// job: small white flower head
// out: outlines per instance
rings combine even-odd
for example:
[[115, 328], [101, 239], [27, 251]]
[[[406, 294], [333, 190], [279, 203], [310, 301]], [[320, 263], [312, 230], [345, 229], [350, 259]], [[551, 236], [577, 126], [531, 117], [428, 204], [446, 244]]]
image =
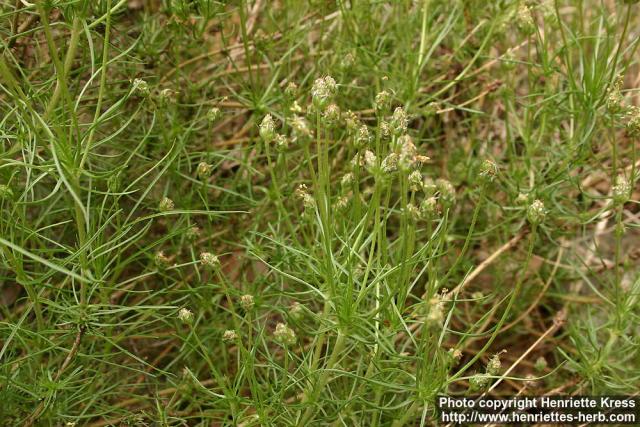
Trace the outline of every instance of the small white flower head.
[[287, 150], [289, 143], [287, 137], [281, 134], [277, 134], [275, 138], [275, 142], [276, 148], [279, 152], [283, 152]]
[[155, 264], [158, 268], [163, 269], [169, 265], [171, 261], [170, 260], [164, 253], [163, 251], [157, 251], [154, 257], [154, 260]]
[[230, 343], [235, 341], [238, 339], [238, 335], [236, 331], [234, 330], [227, 330], [223, 333], [222, 340], [223, 342]]
[[203, 181], [207, 180], [210, 176], [212, 172], [213, 167], [207, 163], [205, 162], [200, 162], [197, 167], [197, 170], [196, 170], [198, 178]]
[[420, 211], [421, 217], [427, 220], [432, 220], [438, 216], [438, 210], [437, 199], [434, 197], [430, 197], [423, 200], [420, 205]]
[[515, 19], [517, 27], [522, 31], [524, 35], [530, 35], [534, 33], [536, 27], [530, 8], [526, 4], [522, 4], [517, 10]]
[[260, 136], [265, 143], [270, 143], [275, 139], [276, 135], [276, 126], [272, 116], [268, 113], [263, 119], [259, 127], [259, 132]]
[[362, 125], [357, 129], [355, 137], [355, 144], [356, 148], [363, 148], [368, 146], [371, 140], [371, 136], [368, 128], [366, 125]]
[[297, 96], [298, 92], [298, 87], [296, 83], [294, 82], [289, 82], [285, 88], [284, 92], [287, 97], [291, 99], [295, 98]]
[[487, 365], [486, 370], [487, 374], [494, 376], [498, 374], [500, 370], [502, 365], [501, 364], [500, 356], [499, 354], [495, 354], [495, 355], [491, 357]]
[[418, 221], [420, 218], [420, 212], [418, 208], [412, 203], [410, 203], [406, 205], [405, 210], [406, 208], [407, 217], [412, 221]]
[[442, 202], [445, 206], [450, 206], [454, 203], [456, 196], [456, 191], [454, 187], [450, 181], [443, 179], [436, 179], [436, 187], [440, 195]]
[[347, 130], [350, 135], [355, 135], [360, 127], [361, 127], [361, 123], [358, 117], [355, 113], [349, 110], [343, 114], [344, 119]]
[[397, 140], [400, 146], [399, 165], [400, 169], [406, 171], [410, 170], [415, 164], [416, 160], [417, 150], [410, 136], [408, 135], [403, 135]]
[[528, 205], [529, 203], [529, 197], [527, 194], [523, 193], [519, 193], [515, 200], [515, 203], [518, 205]]
[[398, 168], [399, 155], [396, 153], [391, 152], [388, 156], [383, 159], [381, 166], [382, 167], [382, 171], [386, 173], [391, 173], [397, 170]]
[[619, 75], [613, 85], [609, 88], [606, 103], [607, 108], [610, 113], [616, 113], [622, 111], [623, 98], [621, 93], [621, 89], [623, 84], [623, 77]]
[[165, 197], [160, 201], [159, 206], [159, 211], [162, 212], [167, 212], [173, 210], [175, 207], [173, 200], [167, 197]]
[[391, 137], [392, 132], [389, 123], [385, 121], [381, 121], [379, 124], [380, 131], [380, 135], [382, 139], [387, 140]]
[[479, 176], [482, 183], [489, 183], [495, 180], [498, 173], [498, 169], [495, 163], [489, 159], [485, 159], [482, 163], [480, 170]]
[[364, 163], [365, 167], [369, 170], [373, 170], [375, 168], [377, 159], [375, 155], [372, 151], [368, 150], [366, 150], [364, 154]]
[[350, 52], [345, 54], [342, 58], [340, 62], [340, 67], [344, 70], [348, 70], [352, 68], [355, 63], [355, 56]]
[[424, 192], [426, 196], [430, 197], [434, 195], [437, 189], [436, 185], [432, 178], [430, 177], [425, 177], [423, 183], [422, 187]]
[[427, 115], [433, 115], [437, 114], [441, 109], [442, 111], [442, 106], [439, 102], [435, 101], [432, 101], [427, 104], [424, 109], [424, 114]]
[[255, 303], [253, 295], [247, 294], [241, 296], [240, 300], [240, 304], [245, 311], [249, 311], [254, 308]]
[[14, 194], [12, 190], [9, 186], [2, 184], [0, 186], [0, 200], [9, 200], [13, 198]]
[[384, 114], [391, 109], [391, 94], [387, 91], [383, 90], [376, 95], [374, 104], [376, 111], [380, 114]]
[[490, 376], [487, 374], [476, 374], [469, 379], [469, 382], [471, 390], [481, 390], [487, 387], [489, 384], [491, 380]]
[[300, 320], [304, 317], [304, 313], [305, 313], [303, 305], [296, 301], [290, 305], [289, 310], [289, 314], [293, 320], [299, 321]]
[[164, 88], [166, 89], [161, 90], [158, 95], [158, 104], [161, 106], [166, 106], [174, 102], [177, 94], [174, 90], [168, 88]]
[[630, 106], [626, 114], [627, 118], [626, 128], [629, 135], [633, 136], [637, 136], [640, 132], [640, 108], [635, 106]]
[[132, 87], [132, 91], [138, 95], [142, 97], [148, 97], [150, 93], [150, 90], [148, 84], [145, 80], [138, 78], [137, 78], [133, 80]]
[[207, 115], [206, 113], [207, 121], [210, 123], [214, 123], [218, 121], [222, 115], [220, 108], [216, 107], [212, 107], [212, 108], [208, 110]]
[[297, 101], [294, 101], [291, 106], [290, 109], [291, 112], [295, 114], [301, 114], [303, 111], [302, 107], [301, 107]]
[[292, 126], [294, 136], [299, 139], [303, 139], [307, 138], [311, 136], [311, 131], [307, 122], [303, 117], [298, 116], [294, 116], [291, 121], [291, 128]]
[[296, 337], [295, 332], [291, 329], [284, 323], [278, 323], [275, 330], [274, 335], [275, 340], [281, 344], [287, 346], [292, 345], [296, 343]]
[[444, 304], [440, 296], [437, 296], [429, 300], [428, 308], [428, 312], [426, 318], [427, 323], [433, 325], [441, 326], [444, 320]]
[[353, 173], [350, 172], [346, 174], [341, 178], [341, 187], [345, 190], [349, 189], [355, 181], [355, 177]]
[[319, 111], [323, 111], [332, 100], [337, 90], [337, 86], [335, 80], [329, 76], [316, 79], [312, 87], [311, 94], [314, 107]]
[[309, 194], [307, 186], [301, 183], [295, 191], [296, 197], [302, 200], [305, 212], [311, 213], [315, 208], [315, 201], [313, 197]]
[[189, 309], [185, 308], [181, 308], [178, 313], [178, 319], [185, 324], [191, 324], [193, 321], [194, 316], [192, 312]]
[[416, 170], [415, 170], [409, 174], [408, 179], [410, 185], [410, 189], [415, 192], [416, 192], [421, 189], [422, 189], [423, 181], [423, 177], [420, 171]]
[[345, 196], [342, 196], [336, 201], [335, 206], [336, 210], [340, 212], [344, 212], [347, 208], [349, 205], [349, 198]]
[[621, 176], [616, 177], [615, 184], [612, 188], [613, 201], [617, 205], [622, 205], [628, 201], [630, 196], [631, 190], [631, 186], [628, 180], [624, 176], [620, 175]]
[[323, 118], [326, 125], [330, 127], [336, 126], [340, 120], [341, 116], [340, 108], [335, 104], [332, 103], [326, 108], [323, 114]]
[[402, 107], [397, 107], [394, 111], [389, 124], [390, 128], [394, 135], [398, 136], [406, 133], [407, 128], [408, 124], [408, 117], [406, 113]]
[[546, 212], [545, 207], [542, 201], [535, 199], [529, 206], [527, 210], [527, 218], [529, 222], [533, 225], [537, 225], [543, 222], [546, 216]]
[[542, 372], [546, 370], [548, 366], [548, 363], [546, 359], [542, 356], [541, 356], [536, 359], [534, 366], [534, 369], [538, 372]]
[[186, 230], [185, 236], [187, 240], [188, 241], [193, 243], [194, 242], [198, 239], [201, 233], [201, 232], [200, 228], [196, 226], [193, 226]]
[[220, 262], [219, 258], [215, 255], [209, 252], [203, 252], [201, 253], [200, 254], [200, 262], [205, 266], [214, 269], [216, 269], [220, 267]]
[[456, 348], [450, 348], [448, 352], [448, 353], [451, 358], [456, 364], [459, 362], [463, 355], [462, 351]]

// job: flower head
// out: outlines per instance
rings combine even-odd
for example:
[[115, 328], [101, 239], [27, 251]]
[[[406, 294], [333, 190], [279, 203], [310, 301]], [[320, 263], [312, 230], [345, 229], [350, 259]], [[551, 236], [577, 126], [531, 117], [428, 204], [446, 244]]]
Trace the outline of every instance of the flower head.
[[253, 295], [247, 294], [241, 296], [240, 300], [240, 304], [243, 308], [244, 310], [249, 311], [253, 308], [255, 304]]
[[211, 268], [216, 269], [220, 267], [220, 263], [219, 258], [215, 255], [211, 253], [207, 252], [204, 252], [200, 253], [200, 260], [203, 265]]
[[385, 113], [390, 109], [391, 105], [391, 95], [388, 91], [383, 90], [376, 95], [374, 104], [375, 108], [378, 113]]
[[543, 222], [545, 218], [546, 214], [545, 206], [541, 200], [535, 199], [529, 206], [527, 210], [527, 218], [529, 222], [533, 225], [537, 225]]
[[150, 93], [150, 90], [148, 84], [145, 80], [138, 78], [137, 78], [133, 80], [132, 87], [132, 91], [142, 97], [148, 97]]
[[394, 111], [390, 121], [389, 125], [393, 133], [397, 136], [404, 134], [406, 132], [408, 124], [408, 118], [406, 113], [402, 107], [397, 107]]
[[237, 340], [238, 338], [238, 336], [235, 330], [227, 330], [223, 333], [223, 337], [222, 338], [223, 342], [232, 342]]
[[213, 108], [209, 109], [206, 116], [208, 121], [211, 123], [216, 123], [214, 122], [218, 121], [221, 116], [221, 112], [220, 108], [216, 107], [211, 107]]
[[173, 210], [175, 207], [173, 200], [167, 197], [165, 197], [160, 201], [159, 206], [159, 211], [162, 212], [167, 212]]
[[628, 180], [624, 176], [620, 175], [621, 176], [616, 177], [615, 184], [612, 188], [613, 200], [615, 204], [620, 205], [626, 203], [629, 199], [630, 194], [631, 190], [631, 186]]
[[326, 107], [331, 101], [335, 95], [337, 88], [336, 82], [333, 78], [329, 76], [324, 76], [326, 77], [316, 79], [313, 85], [311, 92], [313, 104], [318, 111], [323, 111]]
[[272, 116], [268, 113], [263, 119], [259, 127], [259, 132], [260, 136], [265, 143], [270, 143], [275, 139], [276, 135], [276, 126]]
[[196, 170], [198, 178], [204, 181], [205, 180], [210, 177], [213, 168], [212, 166], [205, 162], [200, 162], [197, 167], [197, 170]]
[[185, 308], [181, 308], [178, 313], [178, 319], [182, 322], [186, 324], [191, 324], [193, 321], [194, 316], [192, 312], [189, 309]]
[[282, 323], [278, 323], [275, 330], [274, 335], [275, 340], [281, 344], [287, 346], [295, 344], [296, 340], [296, 336], [294, 331], [287, 326], [286, 324]]

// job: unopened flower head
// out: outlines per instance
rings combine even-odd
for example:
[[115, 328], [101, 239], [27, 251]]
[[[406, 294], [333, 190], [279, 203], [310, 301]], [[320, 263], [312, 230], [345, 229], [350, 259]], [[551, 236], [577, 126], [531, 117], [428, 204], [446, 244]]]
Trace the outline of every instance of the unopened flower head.
[[283, 152], [288, 148], [289, 142], [286, 136], [285, 136], [281, 134], [277, 134], [275, 138], [275, 142], [276, 148], [278, 151]]
[[298, 88], [297, 84], [293, 82], [289, 82], [286, 87], [284, 91], [285, 95], [290, 98], [292, 99], [296, 97], [298, 93]]
[[438, 113], [442, 108], [442, 106], [439, 102], [435, 101], [432, 101], [427, 104], [424, 109], [424, 114], [427, 115], [434, 115]]
[[238, 338], [237, 332], [234, 330], [226, 330], [223, 334], [222, 340], [224, 341], [222, 342], [232, 342], [237, 340]]
[[336, 210], [340, 212], [344, 212], [348, 206], [349, 204], [349, 198], [345, 196], [341, 196], [343, 197], [339, 197], [335, 204], [335, 206]]
[[405, 208], [407, 215], [408, 218], [413, 221], [417, 221], [419, 220], [421, 215], [419, 209], [412, 203], [408, 203]]
[[388, 91], [383, 90], [376, 95], [375, 100], [375, 108], [378, 113], [383, 114], [390, 110], [391, 106], [391, 95]]
[[400, 146], [399, 163], [400, 169], [407, 171], [411, 169], [415, 165], [416, 161], [417, 150], [410, 136], [408, 135], [404, 135], [397, 140]]
[[193, 226], [186, 230], [185, 236], [188, 242], [195, 242], [198, 238], [199, 237], [201, 232], [199, 227], [195, 226]]
[[171, 89], [168, 88], [162, 89], [158, 95], [158, 102], [160, 106], [166, 106], [174, 102], [176, 96], [176, 92]]
[[286, 324], [282, 323], [278, 323], [275, 330], [274, 335], [275, 340], [281, 344], [287, 346], [295, 344], [296, 340], [296, 336], [294, 331], [287, 326]]
[[501, 363], [500, 356], [499, 354], [495, 354], [495, 355], [491, 357], [487, 365], [486, 370], [487, 374], [494, 376], [498, 374], [501, 368]]
[[307, 122], [303, 117], [298, 116], [294, 116], [291, 121], [291, 126], [293, 130], [293, 133], [296, 138], [301, 139], [307, 138], [311, 136], [311, 131]]
[[542, 201], [535, 199], [529, 206], [527, 210], [527, 218], [529, 222], [533, 225], [537, 225], [543, 222], [546, 216], [546, 210], [544, 205]]
[[445, 206], [451, 206], [455, 201], [456, 195], [456, 191], [454, 187], [450, 181], [443, 179], [436, 179], [436, 187], [440, 195], [442, 202]]
[[367, 169], [371, 170], [375, 168], [377, 159], [375, 155], [372, 151], [368, 150], [366, 150], [364, 154], [364, 164]]
[[487, 387], [489, 384], [491, 380], [490, 376], [487, 374], [476, 374], [469, 379], [469, 382], [471, 390], [481, 390]]
[[253, 308], [255, 304], [253, 295], [247, 294], [241, 296], [240, 300], [240, 304], [244, 310], [249, 311]]
[[448, 353], [452, 359], [455, 363], [459, 362], [463, 355], [462, 351], [456, 348], [450, 348], [448, 352]]
[[347, 52], [342, 58], [340, 62], [340, 67], [344, 70], [349, 70], [355, 63], [355, 56], [352, 52]]
[[165, 197], [160, 201], [159, 206], [159, 211], [162, 212], [167, 212], [173, 210], [175, 207], [173, 200], [167, 197]]
[[615, 204], [620, 205], [626, 203], [629, 199], [630, 194], [631, 190], [631, 186], [628, 180], [624, 176], [620, 175], [621, 176], [616, 177], [615, 184], [612, 189], [613, 200]]
[[200, 162], [197, 167], [197, 175], [199, 179], [204, 181], [205, 180], [210, 177], [213, 167], [207, 163], [205, 162]]
[[349, 172], [342, 177], [341, 181], [341, 185], [344, 190], [345, 190], [351, 187], [355, 179], [354, 174], [350, 172]]
[[193, 321], [194, 316], [192, 312], [189, 309], [185, 308], [181, 308], [178, 313], [178, 319], [182, 322], [186, 324], [191, 324]]
[[325, 110], [323, 114], [323, 118], [326, 126], [332, 127], [338, 124], [341, 116], [340, 108], [335, 104], [330, 104]]
[[423, 178], [421, 172], [417, 170], [415, 170], [409, 174], [408, 179], [410, 187], [411, 190], [415, 192], [418, 191], [422, 188], [423, 182]]
[[382, 167], [383, 172], [388, 173], [390, 173], [396, 171], [398, 167], [398, 163], [399, 157], [397, 153], [391, 153], [384, 159], [383, 159], [381, 167]]
[[371, 136], [368, 127], [365, 125], [363, 125], [357, 130], [355, 138], [356, 148], [363, 148], [368, 146], [371, 140]]
[[209, 252], [203, 252], [201, 253], [200, 254], [200, 260], [203, 265], [211, 268], [216, 269], [220, 267], [220, 262], [219, 258], [215, 255]]
[[324, 77], [316, 79], [313, 85], [311, 92], [313, 104], [315, 108], [320, 111], [323, 111], [331, 101], [335, 95], [337, 88], [335, 80], [329, 76]]
[[388, 140], [391, 136], [392, 132], [389, 123], [385, 121], [381, 121], [379, 124], [380, 134], [381, 138], [385, 140]]
[[607, 109], [612, 113], [616, 113], [622, 111], [623, 98], [621, 93], [621, 89], [623, 82], [622, 76], [618, 76], [618, 77], [614, 83], [610, 88], [608, 92], [606, 103]]
[[493, 181], [497, 175], [498, 171], [496, 164], [492, 161], [486, 158], [482, 163], [479, 174], [481, 182], [489, 183]]
[[12, 199], [14, 194], [11, 188], [5, 184], [1, 184], [0, 187], [0, 200], [7, 200]]
[[422, 201], [420, 205], [420, 213], [422, 218], [429, 220], [436, 218], [438, 215], [438, 210], [437, 199], [434, 197], [429, 197]]
[[158, 268], [163, 269], [170, 264], [170, 259], [165, 255], [163, 251], [157, 251], [154, 258], [155, 263]]
[[276, 126], [272, 116], [268, 113], [263, 119], [259, 127], [259, 132], [260, 136], [265, 143], [270, 143], [275, 139], [276, 135]]
[[358, 130], [361, 126], [360, 120], [357, 115], [350, 110], [349, 110], [343, 114], [344, 119], [347, 130], [350, 135], [355, 135]]
[[394, 135], [398, 136], [403, 134], [406, 132], [408, 124], [408, 117], [406, 113], [402, 107], [397, 107], [394, 111], [389, 124], [390, 128]]
[[428, 176], [424, 178], [422, 188], [423, 186], [423, 191], [427, 197], [430, 197], [434, 195], [437, 190], [436, 184], [435, 183], [432, 178]]
[[145, 80], [139, 78], [135, 78], [132, 84], [132, 88], [133, 92], [140, 96], [145, 97], [149, 96], [150, 92], [150, 90], [148, 84]]
[[530, 8], [526, 4], [522, 4], [517, 10], [515, 19], [517, 27], [526, 35], [530, 35], [534, 32], [536, 27]]
[[213, 108], [209, 109], [206, 116], [209, 123], [214, 123], [218, 121], [221, 116], [221, 112], [220, 108], [216, 107], [211, 107]]
[[444, 304], [440, 296], [436, 296], [429, 301], [428, 312], [426, 317], [427, 323], [435, 325], [441, 325], [444, 320]]
[[295, 300], [290, 306], [289, 309], [289, 314], [291, 318], [298, 321], [302, 319], [304, 315], [304, 306]]
[[302, 200], [304, 208], [306, 212], [311, 212], [315, 207], [315, 201], [313, 197], [309, 194], [307, 186], [301, 183], [295, 191], [295, 196]]

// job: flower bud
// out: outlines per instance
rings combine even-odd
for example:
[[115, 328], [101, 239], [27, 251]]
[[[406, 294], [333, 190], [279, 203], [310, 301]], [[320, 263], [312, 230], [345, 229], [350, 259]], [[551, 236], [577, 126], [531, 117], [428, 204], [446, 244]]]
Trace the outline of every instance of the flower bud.
[[430, 197], [422, 201], [420, 205], [420, 211], [421, 217], [427, 220], [432, 220], [438, 216], [438, 210], [437, 201], [435, 197]]
[[161, 270], [167, 267], [170, 263], [170, 259], [165, 255], [163, 251], [159, 251], [155, 253], [154, 261], [156, 266]]
[[213, 123], [217, 122], [220, 118], [222, 114], [220, 108], [216, 107], [213, 107], [208, 111], [206, 116], [209, 123]]
[[456, 193], [454, 186], [448, 180], [442, 179], [437, 179], [436, 182], [436, 187], [440, 195], [443, 204], [448, 207], [452, 205], [455, 201]]
[[340, 119], [340, 108], [335, 104], [330, 104], [323, 113], [323, 117], [326, 125], [330, 127], [336, 126]]
[[356, 148], [364, 148], [368, 146], [371, 140], [371, 135], [370, 135], [368, 127], [366, 125], [362, 125], [356, 132], [355, 143]]
[[12, 190], [9, 186], [3, 184], [1, 185], [0, 186], [0, 200], [9, 200], [13, 198], [14, 194]]
[[220, 263], [219, 258], [215, 255], [211, 253], [207, 252], [202, 252], [200, 255], [200, 260], [203, 265], [209, 267], [213, 269], [216, 269], [220, 267]]
[[148, 84], [145, 80], [139, 78], [135, 78], [132, 84], [132, 91], [138, 95], [139, 96], [144, 97], [148, 97], [150, 94], [150, 90]]
[[383, 159], [381, 167], [382, 167], [382, 171], [386, 173], [391, 173], [397, 170], [398, 166], [398, 162], [399, 158], [398, 154], [394, 153], [390, 153], [385, 159]]
[[533, 225], [537, 225], [543, 222], [546, 215], [546, 211], [543, 202], [537, 199], [532, 202], [532, 204], [528, 207], [527, 214], [527, 218], [529, 222]]
[[495, 355], [491, 357], [487, 365], [486, 370], [487, 374], [494, 376], [498, 374], [501, 368], [501, 363], [499, 354], [495, 354]]
[[289, 82], [286, 87], [284, 91], [285, 95], [286, 96], [291, 99], [295, 98], [297, 96], [298, 92], [298, 88], [297, 84], [293, 82]]
[[314, 107], [319, 111], [323, 111], [331, 101], [335, 95], [337, 88], [335, 80], [329, 76], [324, 77], [316, 79], [311, 90], [312, 100]]
[[246, 294], [241, 296], [240, 300], [240, 304], [245, 311], [249, 311], [254, 307], [255, 301], [254, 303], [254, 298], [251, 294]]
[[259, 127], [259, 133], [261, 137], [265, 143], [270, 143], [274, 140], [276, 136], [275, 123], [271, 115], [267, 114], [263, 119]]
[[613, 201], [617, 205], [622, 205], [629, 200], [631, 190], [631, 186], [628, 180], [623, 176], [617, 176], [615, 182], [615, 184], [612, 188]]
[[159, 206], [159, 211], [162, 212], [167, 212], [173, 210], [175, 207], [173, 200], [167, 197], [165, 197], [160, 201]]
[[194, 316], [192, 312], [189, 309], [185, 308], [181, 308], [178, 313], [178, 319], [185, 324], [191, 324], [193, 321]]
[[200, 162], [197, 167], [197, 175], [199, 179], [203, 181], [207, 180], [210, 176], [212, 171], [212, 166], [208, 164], [205, 162]]
[[390, 128], [394, 135], [398, 136], [406, 133], [407, 128], [408, 124], [408, 118], [406, 113], [402, 107], [397, 107], [394, 112], [389, 123]]
[[408, 179], [411, 191], [417, 192], [418, 190], [422, 189], [423, 182], [423, 178], [421, 173], [417, 170], [414, 170], [408, 177]]
[[276, 135], [275, 142], [276, 148], [279, 152], [283, 152], [287, 150], [289, 143], [287, 137], [281, 134], [277, 134], [279, 135]]
[[374, 104], [377, 114], [383, 114], [390, 110], [391, 106], [391, 94], [388, 92], [383, 90], [376, 95]]
[[235, 330], [226, 330], [223, 334], [222, 341], [228, 343], [236, 341], [238, 338], [238, 336]]
[[296, 341], [296, 337], [295, 332], [291, 329], [284, 323], [278, 323], [275, 330], [274, 335], [275, 340], [281, 344], [287, 346], [293, 345]]

